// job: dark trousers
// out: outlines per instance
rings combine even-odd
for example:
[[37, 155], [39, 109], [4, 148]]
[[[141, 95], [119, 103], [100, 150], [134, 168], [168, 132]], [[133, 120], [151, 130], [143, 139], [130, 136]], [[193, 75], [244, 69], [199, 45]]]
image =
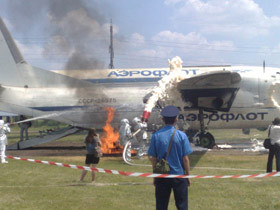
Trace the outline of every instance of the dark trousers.
[[187, 210], [188, 208], [188, 181], [187, 179], [179, 178], [156, 178], [155, 181], [155, 187], [156, 205], [156, 209], [159, 210], [166, 210], [168, 209], [168, 205], [171, 192], [171, 189], [173, 189], [174, 196], [177, 209], [182, 210]]
[[274, 146], [273, 144], [269, 150], [268, 160], [267, 163], [267, 173], [272, 172], [273, 160], [274, 155], [276, 159], [276, 171], [280, 171], [280, 148], [279, 146], [275, 144]]
[[24, 123], [26, 124], [21, 125], [20, 136], [20, 141], [23, 141], [24, 139], [24, 133], [25, 135], [25, 140], [28, 140], [29, 139], [28, 134], [28, 124]]

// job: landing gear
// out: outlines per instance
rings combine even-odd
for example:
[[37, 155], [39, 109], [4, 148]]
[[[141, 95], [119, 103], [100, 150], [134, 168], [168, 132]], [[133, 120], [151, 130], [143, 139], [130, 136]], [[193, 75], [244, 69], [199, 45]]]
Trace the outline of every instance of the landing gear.
[[201, 146], [205, 148], [209, 148], [209, 149], [213, 148], [215, 144], [215, 140], [213, 136], [208, 132], [204, 133], [199, 134], [199, 140], [200, 146]]
[[198, 118], [200, 122], [200, 128], [201, 130], [195, 135], [197, 144], [205, 148], [207, 148], [212, 149], [215, 145], [215, 140], [213, 136], [213, 135], [208, 132], [205, 131], [204, 121], [203, 114], [203, 109], [200, 108], [199, 111], [199, 116]]
[[198, 130], [189, 129], [188, 128], [185, 132], [189, 140], [189, 142], [194, 143], [195, 143], [196, 137], [195, 139], [197, 132], [198, 134]]

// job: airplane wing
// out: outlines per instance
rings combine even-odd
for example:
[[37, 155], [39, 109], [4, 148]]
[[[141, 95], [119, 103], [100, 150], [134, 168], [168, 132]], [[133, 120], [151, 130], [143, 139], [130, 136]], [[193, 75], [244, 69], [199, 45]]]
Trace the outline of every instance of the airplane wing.
[[180, 82], [177, 87], [181, 93], [183, 101], [188, 105], [183, 108], [185, 109], [197, 109], [201, 108], [207, 111], [229, 111], [236, 95], [240, 87], [241, 78], [239, 74], [235, 72], [225, 71], [212, 71], [192, 77], [186, 79]]

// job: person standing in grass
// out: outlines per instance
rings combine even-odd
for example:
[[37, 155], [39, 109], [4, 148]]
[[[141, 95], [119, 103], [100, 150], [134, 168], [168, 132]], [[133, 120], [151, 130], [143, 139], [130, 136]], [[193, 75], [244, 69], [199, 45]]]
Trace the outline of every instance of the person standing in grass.
[[[170, 141], [173, 140], [171, 146], [170, 152], [167, 159], [170, 169], [169, 174], [180, 175], [189, 175], [190, 165], [188, 156], [192, 151], [188, 138], [184, 132], [175, 129], [174, 125], [176, 121], [179, 111], [177, 107], [173, 106], [168, 106], [163, 109], [161, 113], [165, 126], [161, 129], [153, 134], [148, 152], [148, 154], [151, 158], [153, 168], [155, 168], [157, 162], [159, 162], [162, 158], [166, 158]], [[190, 184], [189, 179], [181, 178], [155, 178], [154, 180], [156, 203], [156, 210], [167, 210], [171, 192], [171, 188], [173, 191], [177, 209], [184, 210], [188, 209], [188, 188]]]
[[273, 120], [272, 125], [269, 126], [268, 136], [269, 136], [271, 143], [271, 145], [269, 149], [269, 152], [267, 164], [267, 173], [268, 173], [272, 172], [273, 160], [274, 155], [276, 159], [276, 171], [280, 171], [280, 117], [279, 119], [278, 117]]
[[[101, 147], [101, 143], [99, 137], [100, 136], [96, 133], [95, 129], [90, 129], [87, 136], [86, 135], [85, 141], [87, 153], [86, 156], [85, 165], [89, 168], [92, 163], [92, 167], [94, 167], [94, 169], [99, 162], [101, 155], [102, 157]], [[84, 181], [85, 175], [86, 177], [87, 170], [83, 170], [80, 179], [80, 181]], [[96, 172], [92, 171], [92, 183], [94, 183], [96, 178], [95, 173]]]
[[[23, 122], [19, 124], [20, 128], [21, 128], [20, 131], [20, 141], [23, 141], [24, 139], [24, 133], [25, 135], [25, 140], [29, 140], [28, 133], [29, 126], [30, 128], [31, 126], [32, 125], [30, 121], [26, 121], [28, 122]], [[20, 116], [20, 121], [23, 121], [27, 119], [25, 116], [21, 115]]]

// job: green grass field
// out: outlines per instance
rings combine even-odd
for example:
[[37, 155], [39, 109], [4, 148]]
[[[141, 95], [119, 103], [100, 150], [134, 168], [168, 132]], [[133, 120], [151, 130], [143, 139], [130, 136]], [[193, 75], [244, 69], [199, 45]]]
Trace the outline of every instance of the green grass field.
[[[155, 209], [154, 189], [151, 178], [145, 178], [129, 177], [117, 175], [97, 173], [97, 183], [102, 186], [89, 185], [91, 176], [87, 175], [85, 185], [78, 182], [81, 170], [60, 167], [9, 159], [9, 164], [4, 164], [0, 165], [1, 176], [0, 177], [0, 209]], [[189, 205], [190, 209], [280, 209], [279, 190], [280, 185], [278, 176], [273, 178], [221, 179], [192, 179], [191, 187], [189, 189]], [[203, 175], [220, 175], [249, 174], [260, 173], [265, 167], [266, 159], [266, 155], [259, 155], [255, 156], [249, 155], [236, 156], [222, 155], [210, 153], [201, 157], [196, 167], [210, 167], [233, 168], [248, 169], [244, 171], [213, 170], [200, 168], [193, 168], [190, 174]], [[108, 169], [114, 169], [123, 171], [142, 172], [151, 172], [151, 167], [135, 166], [129, 166], [123, 163], [121, 157], [103, 157], [98, 167]], [[40, 160], [45, 160], [83, 165], [84, 156], [77, 157], [40, 157]], [[170, 201], [170, 209], [176, 209], [172, 195]], [[191, 155], [191, 161], [198, 158], [198, 155]], [[148, 165], [148, 160], [146, 159], [140, 162]], [[260, 170], [255, 172], [249, 171], [249, 169]]]
[[[9, 164], [0, 164], [0, 209], [85, 209], [155, 209], [154, 189], [151, 178], [128, 177], [124, 176], [100, 173], [97, 173], [97, 186], [90, 185], [90, 173], [87, 174], [85, 185], [78, 182], [82, 170], [41, 164], [9, 159]], [[266, 178], [228, 179], [192, 179], [191, 187], [189, 189], [189, 209], [219, 209], [223, 210], [230, 209], [280, 209], [280, 183], [278, 177]], [[204, 155], [194, 154], [190, 155], [191, 163], [194, 167], [191, 171], [191, 175], [221, 175], [250, 174], [263, 173], [266, 167], [267, 154], [253, 153], [228, 154], [225, 151], [221, 152], [218, 151], [214, 152], [208, 152]], [[125, 164], [120, 157], [103, 157], [98, 167], [101, 168], [135, 172], [151, 172], [151, 167], [135, 166], [130, 166]], [[218, 142], [223, 139], [237, 140], [235, 139], [249, 140], [257, 135], [259, 140], [267, 135], [266, 132], [253, 131], [249, 136], [241, 134], [241, 131], [227, 130], [217, 130], [215, 134]], [[72, 164], [83, 165], [84, 161], [84, 155], [79, 156], [62, 157], [60, 156], [46, 157], [30, 157], [35, 159], [59, 162]], [[77, 136], [66, 137], [63, 141], [82, 141], [84, 135], [80, 134]], [[173, 196], [171, 194], [169, 209], [176, 209]], [[149, 164], [149, 160], [147, 158], [143, 160], [135, 160], [136, 163]], [[226, 169], [211, 169], [202, 167], [225, 168]], [[245, 169], [243, 170], [230, 170], [226, 168]], [[16, 140], [17, 131], [13, 134]]]

